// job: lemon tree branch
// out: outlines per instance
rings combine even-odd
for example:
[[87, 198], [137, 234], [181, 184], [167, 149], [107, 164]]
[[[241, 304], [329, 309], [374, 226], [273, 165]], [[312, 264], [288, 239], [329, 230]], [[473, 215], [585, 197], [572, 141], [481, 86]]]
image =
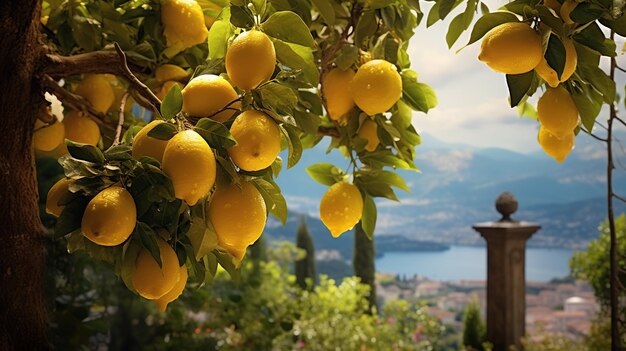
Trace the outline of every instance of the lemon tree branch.
[[115, 137], [114, 140], [113, 145], [118, 145], [120, 141], [120, 139], [122, 132], [122, 128], [124, 123], [125, 115], [124, 116], [127, 101], [129, 96], [129, 92], [126, 92], [123, 96], [120, 104], [118, 116], [118, 120]]

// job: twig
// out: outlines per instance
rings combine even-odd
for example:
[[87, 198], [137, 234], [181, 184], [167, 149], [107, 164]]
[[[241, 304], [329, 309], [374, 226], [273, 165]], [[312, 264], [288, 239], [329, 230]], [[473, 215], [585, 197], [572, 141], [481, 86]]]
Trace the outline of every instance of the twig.
[[597, 136], [591, 132], [590, 131], [586, 131], [589, 136], [593, 137], [593, 138], [602, 142], [608, 142], [608, 139], [602, 138], [598, 136]]
[[234, 111], [238, 111], [241, 109], [231, 107], [233, 104], [237, 102], [242, 100], [242, 96], [230, 101], [230, 102], [222, 108], [211, 114], [205, 117], [189, 116], [188, 115], [188, 119], [193, 121], [195, 123], [199, 120], [203, 118], [211, 118], [223, 112], [230, 110]]
[[614, 119], [616, 120], [625, 126], [626, 126], [626, 121], [623, 120], [619, 117], [615, 116]]
[[318, 133], [323, 135], [335, 137], [339, 138], [340, 136], [340, 134], [339, 130], [335, 127], [331, 127], [319, 126], [318, 129]]
[[119, 44], [115, 43], [115, 48], [120, 58], [121, 62], [121, 66], [123, 75], [133, 86], [138, 92], [140, 94], [146, 98], [154, 107], [156, 112], [160, 111], [161, 103], [160, 99], [144, 84], [134, 75], [128, 66], [126, 55], [121, 48]]
[[615, 65], [615, 68], [625, 73], [626, 73], [626, 70], [617, 65]]
[[76, 110], [83, 112], [101, 126], [112, 130], [113, 128], [108, 124], [105, 121], [106, 116], [102, 112], [95, 110], [89, 101], [78, 95], [72, 93], [68, 90], [62, 87], [53, 79], [48, 75], [42, 75], [41, 82], [45, 89], [54, 95], [65, 104], [64, 105]]
[[626, 203], [626, 198], [623, 197], [615, 193], [613, 193], [612, 196], [617, 199], [621, 201], [622, 202]]
[[120, 141], [121, 134], [123, 125], [124, 124], [125, 114], [124, 114], [127, 101], [129, 94], [127, 91], [122, 97], [120, 104], [118, 116], [118, 122], [116, 130], [115, 138], [113, 144], [113, 146], [118, 145]]

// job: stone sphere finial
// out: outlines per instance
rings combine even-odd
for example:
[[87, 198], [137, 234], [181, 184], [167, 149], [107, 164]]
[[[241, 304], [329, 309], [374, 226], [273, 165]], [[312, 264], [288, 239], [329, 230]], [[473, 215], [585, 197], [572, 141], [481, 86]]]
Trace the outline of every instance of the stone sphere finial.
[[501, 221], [512, 221], [511, 216], [518, 208], [518, 202], [512, 193], [508, 192], [503, 192], [496, 200], [495, 206], [497, 211], [502, 215]]

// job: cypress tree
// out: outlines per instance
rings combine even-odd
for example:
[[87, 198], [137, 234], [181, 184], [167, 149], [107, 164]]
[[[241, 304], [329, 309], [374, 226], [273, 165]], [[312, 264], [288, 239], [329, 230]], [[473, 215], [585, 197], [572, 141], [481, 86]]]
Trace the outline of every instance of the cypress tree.
[[483, 342], [485, 342], [485, 327], [481, 317], [477, 301], [475, 299], [467, 305], [464, 312], [463, 333], [463, 344], [466, 349], [483, 351]]
[[[297, 284], [304, 289], [312, 289], [315, 284], [316, 278], [315, 258], [314, 245], [312, 238], [306, 224], [305, 217], [302, 216], [300, 225], [298, 229], [296, 243], [298, 248], [305, 250], [306, 256], [302, 259], [295, 262], [295, 271]], [[307, 278], [311, 278], [312, 285], [307, 285]]]
[[374, 239], [369, 239], [365, 233], [359, 221], [355, 228], [355, 233], [353, 259], [353, 267], [355, 276], [359, 277], [362, 283], [368, 285], [370, 288], [370, 292], [368, 297], [369, 309], [370, 314], [377, 303], [377, 298], [375, 280], [375, 254]]

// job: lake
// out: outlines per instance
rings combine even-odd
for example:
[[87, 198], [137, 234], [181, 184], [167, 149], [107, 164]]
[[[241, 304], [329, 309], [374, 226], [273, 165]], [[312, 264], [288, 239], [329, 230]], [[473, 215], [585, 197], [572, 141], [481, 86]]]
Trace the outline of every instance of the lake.
[[[433, 252], [386, 252], [383, 257], [376, 259], [376, 270], [380, 272], [412, 276], [416, 274], [424, 276], [434, 280], [486, 280], [486, 246], [471, 246], [451, 245], [449, 250]], [[537, 248], [530, 247], [526, 249], [526, 280], [544, 282], [554, 278], [566, 277], [569, 273], [568, 263], [573, 251], [569, 249], [559, 249]]]

